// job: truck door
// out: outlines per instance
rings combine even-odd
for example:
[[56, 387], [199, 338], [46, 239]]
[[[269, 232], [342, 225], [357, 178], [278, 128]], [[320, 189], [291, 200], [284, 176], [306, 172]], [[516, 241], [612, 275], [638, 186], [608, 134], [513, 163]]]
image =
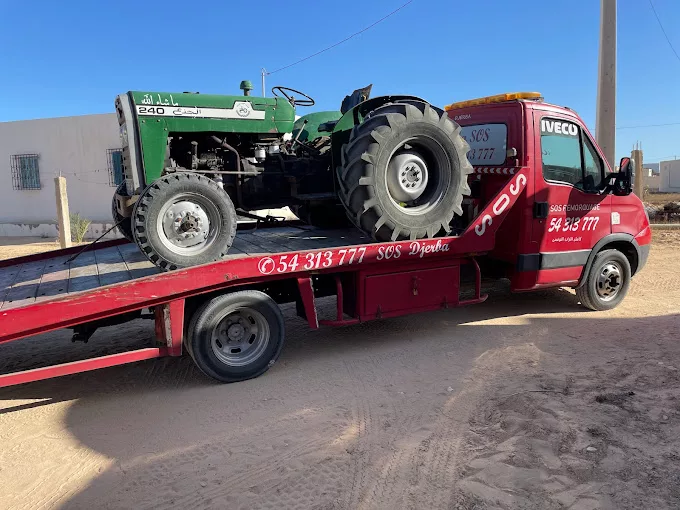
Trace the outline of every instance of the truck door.
[[533, 263], [538, 266], [537, 284], [548, 284], [578, 280], [591, 250], [597, 241], [611, 232], [611, 195], [602, 193], [606, 167], [601, 156], [589, 137], [589, 133], [574, 118], [551, 111], [534, 110], [534, 131], [537, 138], [535, 159], [536, 163], [532, 239], [539, 252]]

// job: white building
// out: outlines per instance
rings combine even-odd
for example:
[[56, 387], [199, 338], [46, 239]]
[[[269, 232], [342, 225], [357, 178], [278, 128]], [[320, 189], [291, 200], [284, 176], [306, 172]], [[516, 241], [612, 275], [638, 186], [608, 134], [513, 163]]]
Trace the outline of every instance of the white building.
[[668, 161], [664, 161], [660, 162], [660, 177], [659, 192], [680, 192], [680, 160], [672, 160]]
[[117, 119], [114, 113], [105, 114], [8, 122], [0, 122], [0, 236], [37, 236], [56, 237], [56, 200], [54, 180], [60, 173], [66, 177], [70, 212], [79, 214], [92, 222], [87, 238], [97, 237], [112, 225], [111, 214], [111, 203], [116, 184], [120, 179], [120, 144]]
[[644, 183], [644, 187], [651, 192], [655, 193], [659, 191], [660, 181], [660, 176], [658, 172], [655, 172], [653, 168], [647, 168], [646, 165], [643, 169]]

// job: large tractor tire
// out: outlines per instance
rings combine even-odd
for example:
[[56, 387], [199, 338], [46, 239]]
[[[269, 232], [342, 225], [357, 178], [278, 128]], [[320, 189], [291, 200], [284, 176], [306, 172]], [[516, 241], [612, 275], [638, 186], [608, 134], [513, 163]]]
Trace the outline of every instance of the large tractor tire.
[[460, 133], [460, 127], [450, 120], [446, 112], [436, 109], [424, 102], [409, 100], [387, 104], [375, 110], [360, 124], [353, 128], [348, 143], [342, 147], [342, 166], [337, 169], [340, 186], [340, 197], [352, 222], [359, 228], [379, 241], [416, 240], [450, 233], [454, 214], [462, 215], [462, 197], [471, 193], [466, 179], [473, 170], [466, 156], [469, 146]]
[[[117, 224], [117, 229], [123, 237], [132, 242], [134, 242], [134, 237], [132, 231], [132, 221], [131, 217], [124, 218], [118, 211], [116, 201], [114, 196], [112, 200], [112, 218], [115, 224]], [[119, 195], [127, 194], [125, 181], [124, 183], [119, 184], [116, 190], [116, 194], [121, 194]]]
[[209, 178], [196, 174], [178, 172], [163, 176], [148, 186], [136, 203], [133, 214], [133, 232], [136, 243], [151, 261], [163, 270], [170, 270], [204, 264], [222, 259], [227, 253], [233, 242], [237, 225], [237, 218], [233, 203], [227, 193]]

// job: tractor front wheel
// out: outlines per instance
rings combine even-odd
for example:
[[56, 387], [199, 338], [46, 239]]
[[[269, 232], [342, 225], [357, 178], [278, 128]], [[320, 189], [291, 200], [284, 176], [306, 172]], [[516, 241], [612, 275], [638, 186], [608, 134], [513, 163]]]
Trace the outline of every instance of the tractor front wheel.
[[446, 113], [424, 102], [409, 100], [387, 104], [375, 110], [353, 129], [348, 142], [342, 149], [342, 165], [338, 170], [340, 198], [350, 218], [356, 226], [379, 241], [415, 240], [450, 233], [454, 214], [462, 215], [461, 203], [464, 195], [471, 193], [466, 179], [473, 169], [466, 156], [469, 146], [461, 135], [459, 126], [451, 121]]
[[225, 191], [209, 178], [196, 174], [178, 172], [163, 176], [148, 186], [136, 203], [133, 215], [133, 232], [135, 240], [141, 249], [152, 262], [162, 269], [170, 270], [204, 264], [222, 259], [229, 250], [236, 233], [237, 219], [233, 203]]

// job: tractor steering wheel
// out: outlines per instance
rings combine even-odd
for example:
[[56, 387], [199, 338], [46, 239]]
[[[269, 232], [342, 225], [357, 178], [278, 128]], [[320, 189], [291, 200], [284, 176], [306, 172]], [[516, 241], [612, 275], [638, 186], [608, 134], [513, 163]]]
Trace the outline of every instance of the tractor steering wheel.
[[[276, 93], [278, 92], [289, 101], [294, 108], [296, 105], [301, 106], [313, 106], [315, 103], [314, 99], [307, 95], [297, 90], [286, 87], [278, 86], [272, 87], [272, 94], [276, 97], [281, 97]], [[299, 100], [294, 97], [292, 93], [298, 94], [299, 95], [306, 99]]]

